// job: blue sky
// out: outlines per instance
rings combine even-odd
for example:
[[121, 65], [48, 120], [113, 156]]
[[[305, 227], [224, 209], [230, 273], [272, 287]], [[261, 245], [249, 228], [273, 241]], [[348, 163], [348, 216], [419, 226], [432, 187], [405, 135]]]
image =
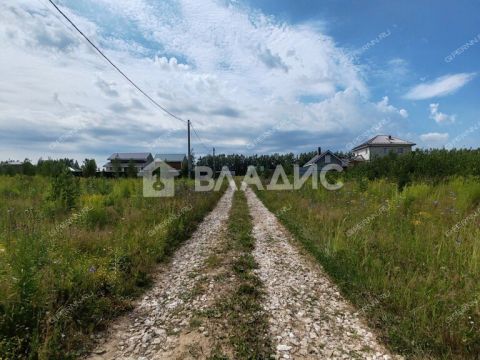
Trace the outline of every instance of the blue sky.
[[[379, 97], [387, 94], [391, 101], [407, 109], [412, 130], [420, 132], [445, 132], [454, 137], [480, 120], [480, 110], [474, 105], [479, 101], [480, 81], [472, 81], [460, 91], [448, 96], [412, 101], [403, 97], [412, 85], [421, 82], [427, 82], [448, 74], [467, 73], [478, 73], [480, 56], [480, 28], [477, 15], [480, 9], [480, 1], [407, 1], [399, 2], [378, 0], [365, 2], [346, 1], [342, 0], [320, 1], [257, 0], [249, 1], [249, 5], [293, 24], [313, 22], [321, 22], [323, 32], [333, 37], [339, 46], [358, 49], [377, 37], [378, 33], [385, 31], [392, 33], [383, 40], [362, 53], [358, 63], [368, 66], [366, 80], [374, 96]], [[432, 103], [441, 103], [441, 109], [457, 115], [457, 121], [449, 127], [427, 120], [430, 115], [429, 106]], [[473, 39], [474, 43], [450, 61], [446, 57]], [[478, 147], [478, 134], [462, 145]], [[378, 76], [378, 72], [388, 71], [393, 69], [392, 76]], [[392, 68], [390, 61], [399, 59]], [[400, 73], [394, 77], [395, 67]]]
[[[193, 140], [195, 152], [202, 155], [215, 145], [217, 152], [263, 153], [312, 150], [318, 146], [345, 151], [353, 143], [366, 140], [378, 133], [386, 133], [416, 142], [419, 147], [478, 147], [480, 127], [479, 92], [480, 29], [478, 25], [479, 1], [375, 1], [201, 0], [95, 0], [57, 0], [60, 6], [120, 66], [160, 103], [183, 118], [191, 118], [203, 141]], [[0, 39], [3, 49], [0, 60], [3, 81], [0, 86], [0, 159], [49, 157], [95, 158], [101, 163], [110, 153], [124, 151], [185, 152], [185, 126], [160, 112], [120, 77], [56, 14], [46, 0], [21, 0], [10, 4], [0, 4]]]

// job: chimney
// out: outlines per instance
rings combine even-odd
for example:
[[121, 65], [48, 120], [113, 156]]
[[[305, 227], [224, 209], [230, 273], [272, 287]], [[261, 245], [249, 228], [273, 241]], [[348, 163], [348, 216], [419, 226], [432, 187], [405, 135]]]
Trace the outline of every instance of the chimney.
[[390, 135], [388, 135], [388, 139], [391, 140], [392, 140], [392, 136]]
[[321, 153], [321, 147], [318, 147], [317, 150], [317, 154], [320, 155]]

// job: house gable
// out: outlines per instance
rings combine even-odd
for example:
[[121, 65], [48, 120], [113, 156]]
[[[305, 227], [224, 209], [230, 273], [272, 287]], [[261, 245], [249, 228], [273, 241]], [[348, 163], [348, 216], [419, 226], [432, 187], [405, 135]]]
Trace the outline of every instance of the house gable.
[[329, 150], [328, 150], [324, 152], [318, 155], [319, 154], [316, 155], [303, 166], [304, 167], [308, 167], [316, 164], [319, 169], [319, 170], [324, 166], [330, 164], [337, 164], [341, 166], [345, 165], [344, 164], [343, 160], [338, 157]]

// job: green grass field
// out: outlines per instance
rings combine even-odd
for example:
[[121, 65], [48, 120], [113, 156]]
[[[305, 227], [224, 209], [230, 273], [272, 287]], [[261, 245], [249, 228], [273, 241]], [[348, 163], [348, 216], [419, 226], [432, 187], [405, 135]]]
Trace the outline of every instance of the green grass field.
[[478, 179], [456, 179], [434, 185], [422, 183], [412, 184], [399, 193], [395, 184], [380, 180], [349, 182], [339, 191], [314, 190], [306, 186], [300, 191], [258, 191], [260, 198], [280, 219], [294, 235], [319, 261], [345, 294], [380, 332], [391, 348], [412, 358], [476, 358], [480, 352], [480, 183]]
[[193, 182], [182, 180], [176, 181], [176, 196], [172, 198], [143, 198], [141, 179], [90, 179], [56, 178], [15, 176], [0, 178], [0, 310], [0, 358], [63, 359], [76, 358], [90, 342], [90, 334], [106, 325], [110, 319], [128, 308], [130, 301], [149, 285], [151, 273], [157, 263], [164, 260], [194, 229], [199, 221], [213, 208], [222, 192], [197, 193], [193, 191]]

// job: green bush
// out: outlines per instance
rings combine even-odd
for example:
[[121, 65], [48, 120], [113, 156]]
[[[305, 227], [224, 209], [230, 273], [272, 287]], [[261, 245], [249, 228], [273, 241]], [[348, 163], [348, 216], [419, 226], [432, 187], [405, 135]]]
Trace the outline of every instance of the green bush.
[[50, 197], [52, 199], [58, 201], [62, 204], [65, 209], [72, 209], [76, 205], [78, 198], [80, 194], [80, 190], [79, 179], [75, 178], [69, 171], [65, 169], [57, 176], [52, 178], [51, 184]]

